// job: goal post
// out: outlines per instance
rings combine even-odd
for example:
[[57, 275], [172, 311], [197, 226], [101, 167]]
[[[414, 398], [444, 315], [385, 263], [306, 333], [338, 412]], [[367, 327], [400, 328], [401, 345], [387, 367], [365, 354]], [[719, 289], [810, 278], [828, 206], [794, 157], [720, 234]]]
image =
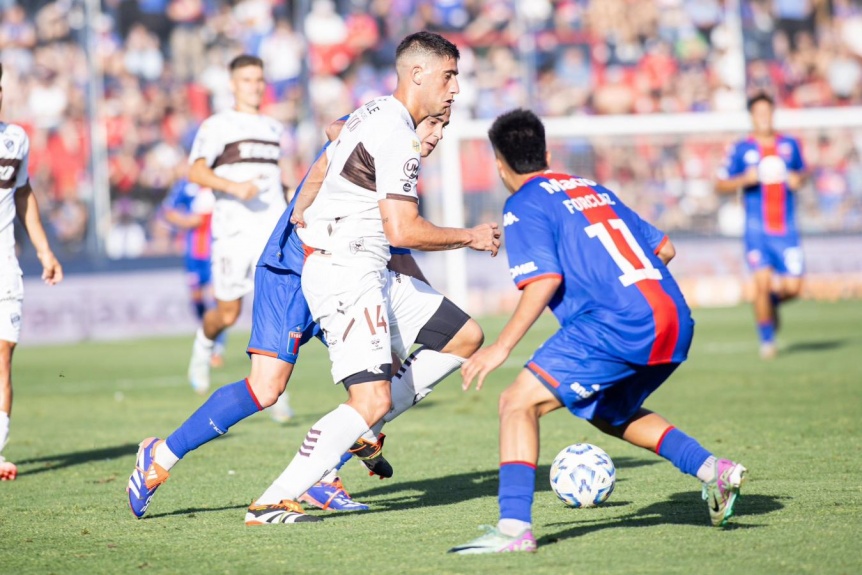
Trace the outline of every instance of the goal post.
[[[727, 202], [718, 198], [712, 189], [712, 181], [725, 156], [728, 144], [745, 135], [751, 129], [748, 112], [725, 112], [607, 116], [579, 116], [543, 118], [553, 167], [597, 180], [611, 188], [640, 212], [647, 206], [645, 217], [652, 222], [649, 211], [667, 216], [662, 203], [703, 202], [697, 217], [681, 223], [670, 218], [654, 222], [674, 236], [719, 239], [734, 236], [733, 225], [720, 223], [719, 219], [740, 220], [718, 211]], [[775, 116], [776, 130], [800, 137], [809, 171], [832, 170], [835, 160], [821, 149], [825, 140], [834, 143], [843, 157], [862, 157], [862, 107], [813, 109], [777, 109]], [[426, 191], [440, 203], [439, 221], [445, 226], [460, 227], [472, 223], [465, 207], [464, 162], [481, 161], [488, 164], [488, 156], [481, 160], [464, 153], [464, 144], [472, 140], [487, 143], [487, 132], [493, 120], [462, 119], [454, 107], [452, 120], [441, 143], [439, 158], [432, 158], [439, 168], [438, 188]], [[491, 293], [474, 293], [475, 273], [483, 273], [484, 263], [468, 250], [453, 250], [444, 253], [438, 276], [443, 290], [454, 302], [475, 313], [494, 312]], [[828, 235], [862, 233], [862, 189], [850, 189], [849, 207], [858, 216], [848, 218], [849, 224], [806, 221], [806, 211], [799, 214], [802, 232]], [[807, 184], [806, 203], [819, 202], [824, 192], [814, 188], [824, 183], [817, 181]], [[505, 196], [501, 184], [491, 194], [498, 223]], [[648, 181], [638, 181], [638, 169], [627, 169], [626, 162], [651, 172]], [[616, 164], [611, 177], [593, 171], [608, 172], [608, 163]], [[496, 182], [496, 167], [491, 163], [478, 168], [493, 171]], [[635, 178], [621, 183], [617, 172], [631, 173], [625, 178]], [[656, 164], [658, 156], [665, 165], [641, 167], [645, 164]], [[646, 186], [653, 188], [649, 195], [639, 193]], [[856, 187], [862, 183], [848, 180], [846, 185]], [[700, 171], [696, 177], [684, 172], [689, 170]], [[639, 190], [635, 198], [630, 190]]]

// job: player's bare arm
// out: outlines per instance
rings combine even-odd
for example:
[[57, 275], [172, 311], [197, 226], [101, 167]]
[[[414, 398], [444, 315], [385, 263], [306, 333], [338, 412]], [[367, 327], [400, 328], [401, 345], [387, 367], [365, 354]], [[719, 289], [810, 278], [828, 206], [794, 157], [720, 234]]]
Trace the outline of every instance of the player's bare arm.
[[165, 220], [171, 225], [181, 229], [193, 229], [198, 227], [202, 224], [204, 217], [202, 214], [189, 213], [185, 213], [179, 210], [174, 210], [173, 209], [165, 211], [164, 216]]
[[417, 202], [403, 199], [388, 199], [379, 201], [384, 231], [391, 245], [424, 251], [440, 251], [467, 247], [479, 251], [488, 251], [495, 257], [500, 247], [500, 231], [497, 222], [481, 224], [470, 229], [437, 227], [420, 216]]
[[657, 257], [666, 265], [674, 258], [676, 254], [675, 247], [672, 243], [668, 237], [662, 244], [659, 249], [656, 253]]
[[808, 177], [807, 172], [801, 171], [791, 171], [788, 173], [787, 182], [788, 186], [791, 190], [798, 191], [801, 186], [807, 181]]
[[307, 208], [311, 206], [316, 198], [321, 188], [328, 166], [328, 161], [326, 153], [323, 153], [311, 167], [297, 199], [293, 212], [290, 219], [291, 223], [299, 227], [305, 227], [304, 215]]
[[739, 176], [719, 179], [716, 181], [715, 188], [718, 193], [734, 193], [743, 188], [753, 186], [759, 184], [759, 178], [756, 166], [747, 169], [744, 173]]
[[254, 179], [241, 182], [237, 182], [226, 179], [219, 176], [208, 166], [206, 158], [197, 158], [191, 166], [189, 172], [189, 181], [198, 185], [229, 194], [245, 201], [254, 198], [260, 191]]
[[530, 328], [540, 316], [551, 300], [562, 282], [562, 278], [558, 276], [547, 276], [529, 283], [524, 288], [515, 311], [494, 343], [474, 353], [461, 367], [462, 380], [462, 390], [469, 390], [473, 380], [477, 379], [476, 390], [481, 389], [487, 376], [505, 362], [512, 350], [521, 340]]
[[63, 269], [50, 247], [42, 223], [36, 198], [29, 181], [24, 185], [15, 190], [15, 201], [17, 214], [28, 235], [35, 249], [43, 269], [42, 278], [47, 285], [54, 285], [63, 280]]

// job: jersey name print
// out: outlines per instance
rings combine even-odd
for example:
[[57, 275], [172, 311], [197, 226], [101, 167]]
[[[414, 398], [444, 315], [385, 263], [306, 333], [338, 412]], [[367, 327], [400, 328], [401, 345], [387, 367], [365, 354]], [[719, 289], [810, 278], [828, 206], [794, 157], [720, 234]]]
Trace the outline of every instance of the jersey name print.
[[597, 355], [642, 365], [651, 365], [682, 361], [686, 357], [693, 324], [689, 311], [677, 284], [657, 254], [666, 236], [631, 210], [611, 191], [588, 179], [559, 173], [548, 172], [530, 180], [506, 201], [503, 213], [507, 215], [506, 238], [511, 276], [519, 289], [523, 289], [532, 282], [549, 277], [564, 279], [548, 306], [564, 328], [571, 326], [594, 348]]

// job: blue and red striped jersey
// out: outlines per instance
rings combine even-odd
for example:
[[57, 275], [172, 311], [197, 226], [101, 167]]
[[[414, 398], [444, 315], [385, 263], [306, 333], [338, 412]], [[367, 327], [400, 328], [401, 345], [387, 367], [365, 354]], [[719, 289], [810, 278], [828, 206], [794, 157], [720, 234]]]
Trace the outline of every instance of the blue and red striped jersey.
[[787, 183], [787, 171], [799, 172], [806, 169], [798, 141], [792, 137], [776, 134], [773, 144], [765, 146], [760, 144], [751, 136], [732, 145], [726, 163], [727, 177], [738, 177], [751, 168], [758, 169], [761, 183], [744, 189], [744, 200], [746, 216], [746, 234], [764, 234], [772, 236], [795, 236], [797, 232], [795, 221], [795, 190], [790, 189]]
[[176, 181], [163, 203], [163, 209], [176, 210], [187, 214], [194, 213], [203, 215], [203, 222], [197, 227], [186, 231], [185, 238], [185, 256], [187, 260], [202, 261], [209, 261], [211, 257], [211, 228], [212, 210], [214, 199], [210, 190], [201, 188], [197, 185], [183, 178]]
[[511, 276], [519, 289], [543, 277], [558, 276], [563, 281], [548, 305], [563, 327], [576, 329], [583, 340], [600, 354], [638, 365], [650, 365], [685, 361], [690, 343], [694, 322], [680, 289], [667, 268], [656, 254], [666, 240], [666, 236], [631, 210], [611, 191], [586, 178], [549, 171], [528, 181], [505, 202], [503, 220]]

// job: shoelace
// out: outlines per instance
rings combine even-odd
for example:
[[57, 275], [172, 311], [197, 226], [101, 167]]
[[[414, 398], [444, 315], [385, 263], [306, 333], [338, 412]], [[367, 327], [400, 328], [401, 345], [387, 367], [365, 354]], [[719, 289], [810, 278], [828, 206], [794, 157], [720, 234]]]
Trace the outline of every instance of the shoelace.
[[322, 483], [325, 485], [330, 485], [336, 489], [329, 498], [324, 505], [323, 509], [327, 510], [332, 501], [337, 498], [339, 494], [343, 494], [346, 498], [350, 498], [349, 494], [343, 486], [340, 478], [336, 478], [334, 482], [328, 483]]

